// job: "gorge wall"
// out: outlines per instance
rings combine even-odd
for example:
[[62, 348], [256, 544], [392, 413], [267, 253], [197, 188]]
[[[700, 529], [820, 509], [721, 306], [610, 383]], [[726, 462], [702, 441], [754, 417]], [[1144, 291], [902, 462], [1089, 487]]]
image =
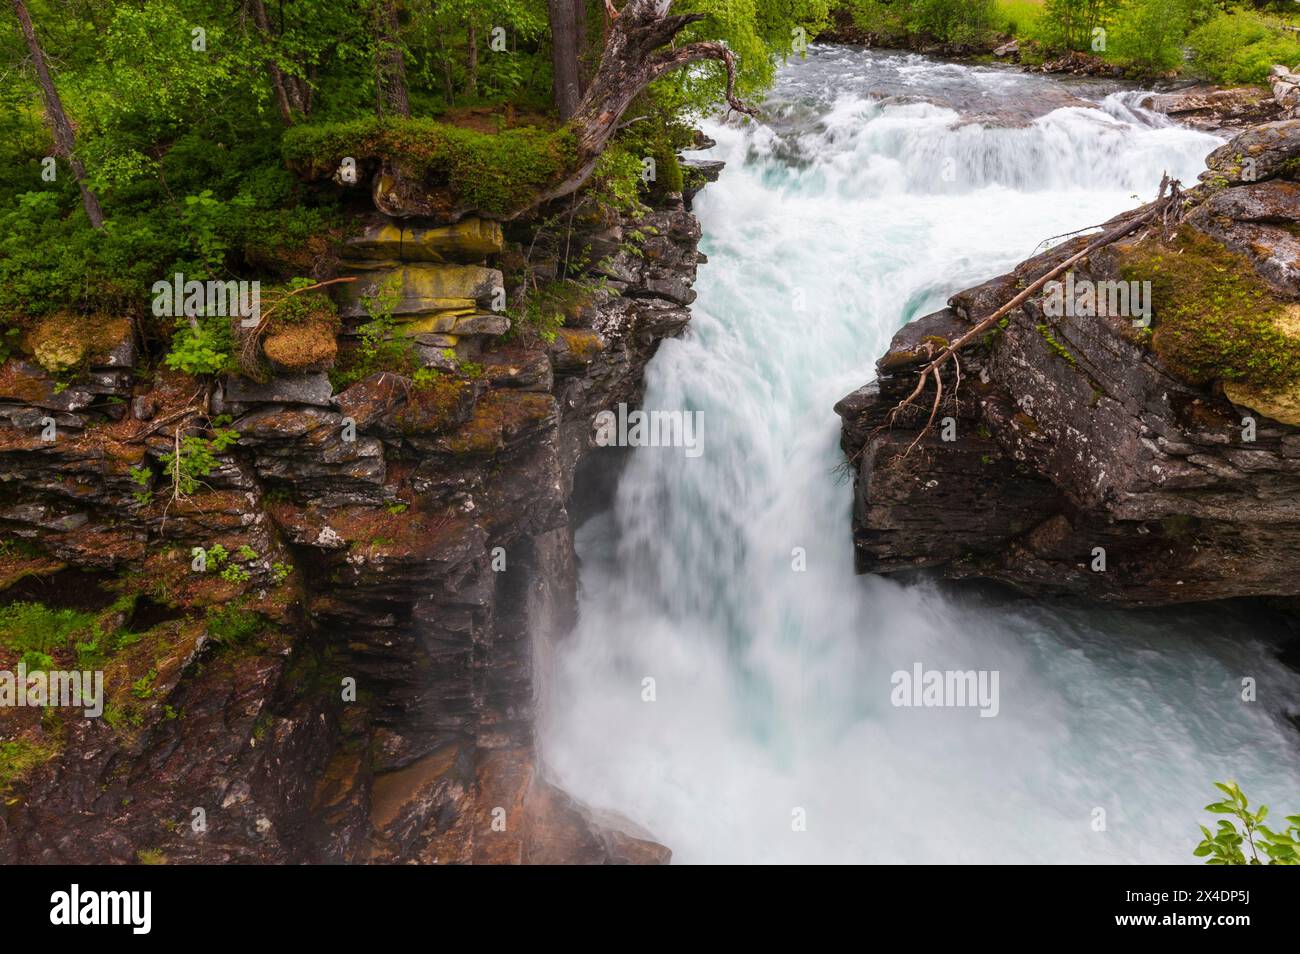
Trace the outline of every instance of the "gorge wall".
[[[0, 776], [0, 862], [665, 862], [669, 851], [618, 823], [604, 823], [545, 780], [532, 738], [539, 643], [568, 631], [577, 609], [570, 503], [579, 466], [592, 452], [592, 418], [601, 410], [640, 400], [643, 370], [662, 338], [680, 333], [689, 320], [700, 231], [681, 194], [669, 194], [642, 220], [587, 214], [570, 233], [470, 219], [448, 227], [369, 214], [334, 262], [317, 261], [314, 276], [358, 279], [334, 286], [342, 328], [273, 325], [259, 345], [269, 372], [260, 382], [232, 374], [211, 383], [147, 363], [133, 322], [42, 325], [0, 369], [0, 605], [44, 605], [41, 626], [64, 611], [94, 615], [93, 636], [47, 648], [52, 667], [104, 670], [108, 695], [104, 718], [12, 706], [0, 710], [8, 772]], [[338, 390], [327, 374], [341, 349], [357, 347], [368, 295], [394, 287], [393, 333], [411, 341], [432, 381], [381, 370]], [[510, 274], [553, 280], [568, 259], [586, 261], [584, 292], [555, 303], [550, 332], [516, 328], [499, 308]], [[214, 459], [189, 493], [176, 494], [170, 469], [190, 436]], [[618, 448], [599, 449], [610, 458], [589, 468], [594, 494], [617, 465]], [[51, 353], [89, 371], [70, 381], [49, 370]], [[0, 645], [0, 669], [15, 670], [22, 646]], [[216, 427], [239, 433], [230, 446], [211, 442]]]

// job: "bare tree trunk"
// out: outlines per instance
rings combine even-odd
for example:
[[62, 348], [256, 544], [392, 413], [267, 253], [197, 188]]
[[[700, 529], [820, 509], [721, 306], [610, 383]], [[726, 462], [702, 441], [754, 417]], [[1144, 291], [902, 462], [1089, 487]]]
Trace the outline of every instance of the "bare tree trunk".
[[86, 213], [92, 227], [101, 231], [104, 226], [104, 217], [98, 198], [86, 183], [86, 173], [83, 163], [75, 156], [75, 135], [50, 74], [44, 53], [37, 38], [24, 0], [13, 0], [13, 5], [34, 64], [45, 102], [47, 119], [51, 128], [57, 153], [69, 163], [79, 188]]
[[[266, 68], [284, 125], [291, 125], [293, 120], [291, 106], [285, 83], [285, 77], [273, 58], [267, 57]], [[263, 0], [251, 0], [250, 6], [254, 21], [264, 41], [269, 41], [272, 37], [268, 18]]]
[[376, 22], [376, 55], [377, 111], [380, 116], [389, 113], [410, 118], [410, 108], [404, 68], [404, 57], [399, 34], [399, 26], [395, 0], [377, 0], [375, 8]]
[[735, 56], [722, 42], [702, 41], [675, 47], [670, 46], [679, 32], [689, 25], [705, 18], [703, 14], [667, 15], [670, 3], [665, 0], [630, 0], [612, 23], [603, 56], [592, 82], [569, 123], [576, 137], [576, 162], [566, 179], [541, 195], [537, 204], [572, 193], [585, 182], [632, 100], [653, 81], [679, 68], [707, 59], [719, 60], [725, 67], [727, 78], [725, 97], [730, 109], [753, 116], [754, 110], [739, 100], [735, 93]]
[[587, 5], [586, 0], [572, 0], [574, 11], [575, 33], [575, 44], [577, 53], [579, 85], [579, 95], [585, 95], [588, 86], [589, 62], [587, 58], [588, 48], [587, 15]]
[[552, 40], [553, 92], [554, 103], [561, 120], [566, 122], [575, 114], [582, 94], [576, 14], [578, 4], [583, 0], [547, 0]]
[[468, 26], [467, 34], [468, 48], [466, 95], [471, 99], [478, 96], [478, 54], [476, 25], [471, 17]]
[[[721, 42], [703, 41], [675, 47], [671, 45], [681, 29], [704, 18], [703, 14], [667, 15], [671, 0], [630, 0], [612, 23], [603, 57], [590, 86], [567, 125], [556, 132], [565, 138], [565, 152], [573, 157], [548, 185], [540, 188], [512, 210], [498, 211], [494, 217], [513, 219], [549, 201], [573, 193], [588, 180], [597, 161], [632, 100], [650, 83], [673, 70], [707, 59], [720, 60], [726, 71], [726, 101], [732, 110], [751, 115], [755, 112], [735, 95], [735, 55]], [[423, 181], [418, 170], [405, 169], [398, 158], [385, 159], [374, 181], [373, 198], [378, 209], [399, 219], [417, 215], [453, 222], [472, 213], [484, 214], [446, 184]]]

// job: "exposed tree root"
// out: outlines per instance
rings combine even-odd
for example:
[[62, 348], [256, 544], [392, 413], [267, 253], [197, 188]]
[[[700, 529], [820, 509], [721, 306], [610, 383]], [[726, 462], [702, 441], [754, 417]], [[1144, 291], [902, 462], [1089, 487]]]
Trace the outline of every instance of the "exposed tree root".
[[901, 457], [907, 457], [934, 425], [944, 394], [942, 371], [949, 360], [955, 363], [957, 378], [949, 396], [954, 400], [960, 381], [960, 366], [956, 355], [959, 350], [991, 328], [1002, 318], [1024, 304], [1045, 285], [1100, 249], [1146, 226], [1159, 222], [1166, 240], [1182, 219], [1184, 194], [1179, 182], [1165, 175], [1162, 179], [1157, 199], [1103, 233], [1079, 252], [1071, 256], [1037, 279], [1006, 303], [978, 322], [956, 340], [942, 347], [917, 373], [917, 382], [913, 390], [890, 411], [882, 428], [892, 426], [900, 414], [913, 407], [925, 390], [928, 381], [932, 379], [935, 384], [936, 394], [926, 423]]

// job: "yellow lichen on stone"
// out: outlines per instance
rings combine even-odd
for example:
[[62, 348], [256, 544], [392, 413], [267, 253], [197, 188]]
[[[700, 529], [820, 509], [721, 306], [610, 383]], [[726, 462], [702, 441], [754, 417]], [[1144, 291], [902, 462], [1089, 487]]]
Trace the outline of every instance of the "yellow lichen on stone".
[[468, 306], [418, 317], [412, 320], [399, 323], [396, 327], [397, 332], [404, 335], [427, 334], [448, 334], [454, 329], [458, 318], [474, 314], [476, 310], [472, 302]]
[[131, 323], [129, 318], [109, 318], [61, 313], [47, 317], [37, 323], [26, 336], [26, 348], [40, 366], [51, 374], [60, 374], [87, 363], [95, 357], [103, 357], [131, 335]]

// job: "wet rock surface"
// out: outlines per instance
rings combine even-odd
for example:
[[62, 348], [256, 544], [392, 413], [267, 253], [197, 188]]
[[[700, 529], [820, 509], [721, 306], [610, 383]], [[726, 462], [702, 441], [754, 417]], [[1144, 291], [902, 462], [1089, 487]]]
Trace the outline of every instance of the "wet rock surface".
[[[1189, 381], [1164, 363], [1146, 332], [1128, 316], [1061, 316], [1037, 295], [960, 352], [961, 386], [950, 379], [933, 428], [925, 428], [935, 391], [929, 387], [915, 406], [891, 418], [931, 355], [1089, 242], [1079, 237], [1019, 266], [1015, 272], [953, 296], [948, 308], [904, 326], [878, 364], [878, 379], [838, 402], [843, 442], [855, 480], [853, 530], [859, 571], [889, 573], [927, 569], [953, 579], [992, 579], [1031, 593], [1067, 593], [1138, 607], [1239, 597], [1295, 597], [1300, 591], [1294, 568], [1300, 555], [1300, 418], [1287, 417], [1285, 395], [1257, 401], [1230, 380]], [[1212, 158], [1210, 182], [1196, 190], [1183, 228], [1240, 256], [1241, 267], [1265, 283], [1283, 314], [1299, 300], [1296, 183], [1286, 178], [1299, 151], [1294, 120], [1247, 131]], [[1121, 281], [1140, 238], [1132, 237], [1101, 250], [1073, 269], [1076, 282]], [[1247, 154], [1258, 157], [1259, 182], [1219, 174]], [[1161, 299], [1154, 300], [1154, 341], [1161, 342]]]

